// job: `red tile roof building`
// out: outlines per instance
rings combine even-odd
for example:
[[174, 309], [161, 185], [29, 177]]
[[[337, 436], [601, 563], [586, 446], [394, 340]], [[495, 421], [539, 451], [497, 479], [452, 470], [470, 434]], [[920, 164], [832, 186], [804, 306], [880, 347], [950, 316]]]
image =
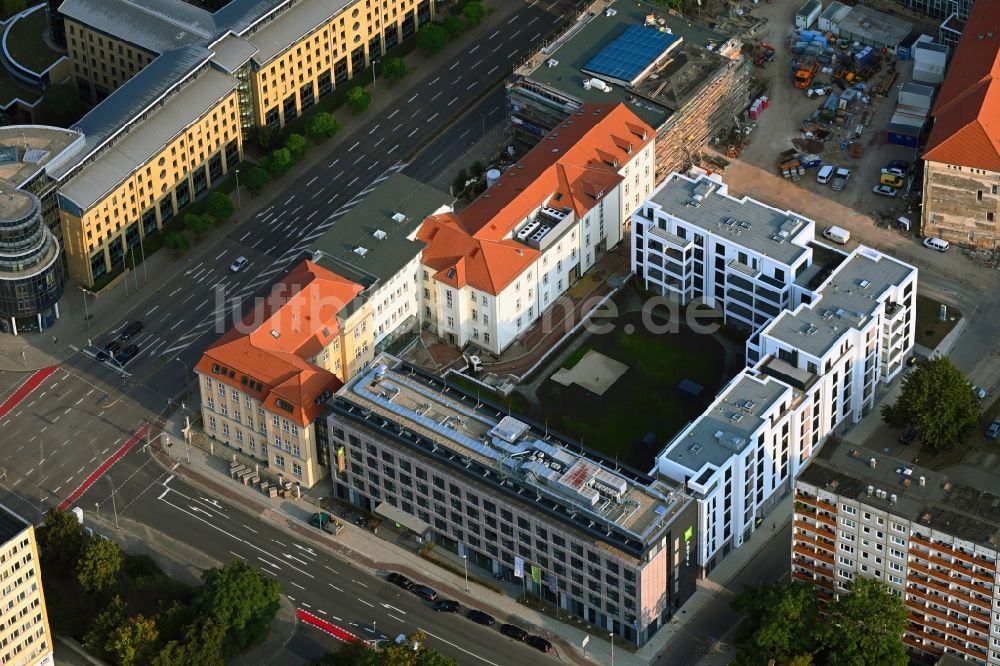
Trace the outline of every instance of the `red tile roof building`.
[[956, 243], [996, 249], [1000, 236], [1000, 199], [997, 187], [1000, 182], [1000, 3], [980, 2], [974, 6], [947, 73], [932, 114], [934, 122], [923, 156], [925, 163], [924, 185], [923, 232], [925, 236], [937, 236]]
[[461, 347], [470, 343], [499, 354], [549, 308], [594, 263], [599, 254], [623, 241], [631, 213], [652, 190], [654, 179], [653, 130], [622, 104], [587, 104], [563, 121], [519, 162], [509, 167], [496, 183], [462, 211], [428, 216], [416, 237], [428, 245], [422, 252], [424, 299], [422, 315], [446, 342]]
[[374, 351], [367, 321], [371, 310], [360, 296], [363, 287], [307, 260], [294, 267], [274, 288], [270, 296], [224, 334], [204, 354], [195, 369], [199, 379], [203, 425], [209, 435], [264, 461], [275, 471], [308, 487], [322, 478], [321, 467], [328, 467], [326, 446], [317, 443], [313, 423], [323, 411], [325, 402], [358, 368], [368, 364]]

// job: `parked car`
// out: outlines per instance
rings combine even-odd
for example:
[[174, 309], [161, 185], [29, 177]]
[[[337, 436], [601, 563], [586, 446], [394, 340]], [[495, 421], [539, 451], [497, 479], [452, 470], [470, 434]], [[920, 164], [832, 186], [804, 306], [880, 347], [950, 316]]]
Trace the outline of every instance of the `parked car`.
[[889, 166], [891, 167], [882, 168], [880, 174], [888, 174], [896, 176], [900, 178], [905, 178], [906, 174], [905, 170]]
[[144, 327], [143, 323], [140, 321], [132, 321], [124, 326], [120, 333], [121, 340], [127, 340], [132, 337], [133, 337], [142, 331]]
[[901, 176], [902, 175], [909, 171], [910, 165], [908, 161], [904, 160], [891, 160], [887, 165], [887, 169], [895, 169], [902, 172]]
[[387, 581], [394, 584], [403, 589], [410, 590], [414, 585], [413, 581], [412, 581], [403, 575], [395, 572], [392, 572], [387, 575]]
[[460, 609], [460, 603], [454, 600], [437, 600], [433, 606], [433, 610], [439, 612], [444, 612], [457, 613]]
[[989, 394], [987, 390], [974, 384], [970, 383], [969, 385], [975, 395], [978, 399], [983, 400], [987, 398]]
[[949, 242], [936, 237], [928, 237], [923, 240], [922, 245], [925, 247], [941, 252], [946, 252], [950, 246]]
[[553, 647], [549, 641], [541, 637], [535, 635], [531, 635], [524, 641], [529, 645], [545, 653], [552, 651]]
[[115, 356], [121, 350], [121, 343], [117, 340], [113, 340], [104, 345], [104, 346], [96, 355], [96, 360], [103, 362]]
[[476, 623], [487, 626], [491, 626], [495, 623], [495, 619], [490, 615], [482, 611], [474, 609], [470, 609], [466, 614], [466, 617]]
[[123, 365], [135, 357], [139, 353], [140, 349], [139, 345], [135, 344], [132, 344], [127, 346], [115, 357], [118, 362]]
[[904, 433], [898, 438], [899, 443], [904, 445], [908, 445], [916, 439], [917, 435], [916, 429], [911, 426], [908, 426]]
[[330, 514], [326, 512], [313, 513], [308, 522], [315, 527], [319, 528], [330, 534], [338, 534], [343, 528], [343, 523], [336, 519]]
[[512, 638], [518, 641], [525, 641], [529, 635], [527, 631], [515, 625], [509, 624], [502, 624], [499, 630], [501, 634]]
[[891, 198], [895, 198], [897, 195], [897, 190], [889, 185], [883, 185], [881, 184], [873, 186], [872, 191], [874, 194]]
[[437, 596], [436, 591], [429, 587], [421, 584], [411, 586], [410, 591], [424, 599], [432, 602], [436, 600]]
[[233, 273], [238, 272], [248, 264], [248, 259], [244, 256], [240, 256], [231, 264], [230, 269]]
[[996, 440], [1000, 435], [1000, 420], [996, 420], [991, 423], [986, 432], [986, 438], [992, 440]]

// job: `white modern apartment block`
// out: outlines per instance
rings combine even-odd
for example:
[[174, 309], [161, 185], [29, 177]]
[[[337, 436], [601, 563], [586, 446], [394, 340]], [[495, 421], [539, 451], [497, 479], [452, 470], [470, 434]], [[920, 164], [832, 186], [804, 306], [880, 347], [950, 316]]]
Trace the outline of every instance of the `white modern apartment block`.
[[934, 664], [945, 653], [978, 665], [1000, 665], [1000, 572], [998, 566], [1000, 531], [996, 474], [988, 469], [957, 465], [942, 473], [841, 441], [827, 444], [796, 480], [791, 562], [793, 579], [812, 583], [826, 600], [845, 593], [854, 577], [879, 579], [904, 600], [908, 622], [902, 639], [917, 661]]
[[722, 312], [728, 325], [753, 331], [777, 316], [784, 309], [797, 306], [801, 299], [803, 277], [813, 263], [814, 222], [790, 211], [783, 211], [748, 197], [736, 198], [728, 194], [727, 187], [717, 176], [694, 179], [674, 172], [633, 215], [632, 271], [642, 279], [645, 287], [686, 305], [697, 298]]
[[[633, 217], [636, 243], [632, 264], [648, 285], [662, 286], [661, 293], [687, 299], [701, 297], [726, 313], [727, 324], [735, 319], [754, 323], [747, 345], [747, 368], [724, 388], [707, 411], [678, 434], [658, 456], [655, 471], [671, 479], [684, 482], [699, 501], [699, 525], [703, 535], [698, 562], [706, 572], [749, 537], [825, 439], [844, 422], [856, 423], [872, 410], [878, 385], [888, 383], [899, 373], [914, 342], [917, 269], [862, 245], [848, 255], [814, 242], [802, 229], [814, 232], [815, 224], [792, 213], [772, 209], [747, 199], [734, 200], [715, 182], [703, 177], [697, 181], [672, 175], [655, 195]], [[691, 289], [677, 289], [661, 278], [667, 259], [673, 272], [690, 266]], [[705, 284], [708, 272], [725, 284]], [[715, 268], [704, 269], [709, 262], [698, 258], [707, 254]], [[783, 306], [774, 316], [768, 316], [777, 302]], [[727, 231], [745, 221], [743, 232]], [[734, 285], [733, 278], [754, 283]], [[734, 312], [734, 304], [747, 306]]]
[[470, 343], [498, 355], [550, 308], [594, 264], [601, 253], [621, 243], [628, 231], [631, 213], [652, 190], [655, 176], [654, 131], [623, 105], [587, 104], [570, 116], [518, 162], [509, 168], [464, 210], [427, 217], [416, 237], [427, 245], [422, 254], [421, 317], [447, 343], [461, 348]]

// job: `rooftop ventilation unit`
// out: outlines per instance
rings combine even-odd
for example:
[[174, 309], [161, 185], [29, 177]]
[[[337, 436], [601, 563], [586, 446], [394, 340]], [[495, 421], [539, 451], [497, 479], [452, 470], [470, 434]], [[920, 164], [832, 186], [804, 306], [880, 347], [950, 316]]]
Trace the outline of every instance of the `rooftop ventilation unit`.
[[730, 227], [736, 224], [737, 220], [736, 219], [732, 217], [727, 217], [723, 222], [724, 225]]
[[372, 236], [378, 240], [384, 240], [387, 236], [386, 232], [380, 229], [378, 229], [373, 232]]
[[369, 252], [369, 249], [362, 246], [357, 246], [353, 251], [356, 255], [363, 257]]
[[406, 221], [406, 215], [398, 212], [393, 214], [391, 218], [394, 222], [401, 223]]
[[861, 281], [860, 279], [859, 285], [861, 289], [866, 289], [871, 285], [870, 281], [866, 279], [862, 279]]
[[550, 68], [558, 66], [559, 62], [557, 59], [551, 58], [547, 60], [546, 65]]

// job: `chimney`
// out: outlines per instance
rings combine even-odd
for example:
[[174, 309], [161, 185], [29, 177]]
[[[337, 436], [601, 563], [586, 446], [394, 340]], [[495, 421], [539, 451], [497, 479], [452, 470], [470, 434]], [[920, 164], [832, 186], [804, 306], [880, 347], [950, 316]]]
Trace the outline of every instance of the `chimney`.
[[874, 469], [877, 465], [877, 461], [875, 457], [872, 457], [869, 462], [870, 467]]
[[919, 478], [919, 485], [922, 487], [926, 486], [926, 477], [922, 475]]

